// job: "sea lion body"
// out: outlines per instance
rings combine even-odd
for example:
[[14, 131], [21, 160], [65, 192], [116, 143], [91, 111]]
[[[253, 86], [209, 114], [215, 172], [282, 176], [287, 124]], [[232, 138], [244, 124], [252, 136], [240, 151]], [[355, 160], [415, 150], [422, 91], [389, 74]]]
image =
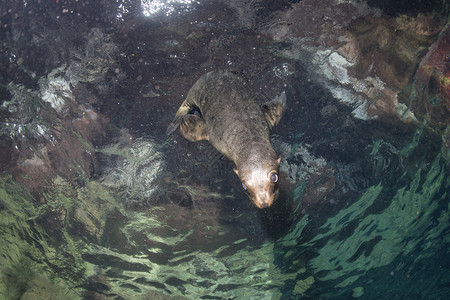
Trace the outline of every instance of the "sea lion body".
[[[277, 183], [278, 179], [278, 170], [280, 159], [276, 154], [270, 142], [270, 129], [280, 121], [284, 106], [284, 95], [274, 102], [261, 106], [253, 99], [246, 83], [237, 76], [229, 72], [221, 71], [217, 72], [210, 72], [201, 77], [193, 86], [177, 112], [174, 120], [168, 129], [168, 135], [179, 126], [181, 134], [187, 139], [191, 141], [207, 140], [220, 152], [235, 163], [236, 167], [235, 172], [241, 180], [251, 199], [260, 209], [271, 205], [278, 195]], [[202, 116], [193, 113], [197, 108]]]

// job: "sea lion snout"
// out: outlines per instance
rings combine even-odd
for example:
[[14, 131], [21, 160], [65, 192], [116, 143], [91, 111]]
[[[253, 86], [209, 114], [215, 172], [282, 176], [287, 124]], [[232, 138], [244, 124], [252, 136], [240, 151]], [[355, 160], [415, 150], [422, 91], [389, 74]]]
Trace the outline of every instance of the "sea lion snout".
[[262, 209], [270, 207], [273, 203], [278, 197], [278, 188], [275, 186], [271, 187], [270, 186], [268, 190], [258, 191], [254, 196], [250, 194], [249, 196], [252, 201], [257, 207]]
[[277, 183], [278, 181], [278, 174], [276, 170], [272, 170], [268, 172], [265, 170], [260, 170], [256, 169], [248, 173], [242, 174], [242, 177], [240, 176], [238, 171], [236, 169], [235, 171], [241, 179], [243, 187], [246, 191], [251, 201], [259, 208], [266, 208], [272, 205], [274, 201], [278, 198], [279, 191]]

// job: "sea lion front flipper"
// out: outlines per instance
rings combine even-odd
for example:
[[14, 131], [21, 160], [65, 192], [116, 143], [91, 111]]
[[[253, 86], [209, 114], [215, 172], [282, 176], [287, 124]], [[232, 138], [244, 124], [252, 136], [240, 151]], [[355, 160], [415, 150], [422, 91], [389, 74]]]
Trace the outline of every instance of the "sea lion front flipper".
[[286, 104], [286, 97], [285, 92], [282, 92], [281, 94], [272, 100], [268, 102], [263, 104], [261, 107], [265, 117], [268, 123], [270, 128], [271, 128], [278, 124], [282, 117]]
[[203, 140], [209, 140], [209, 135], [206, 127], [206, 123], [204, 119], [198, 115], [192, 114], [188, 114], [190, 115], [183, 116], [181, 122], [179, 123], [180, 129], [180, 133], [188, 140], [192, 142]]

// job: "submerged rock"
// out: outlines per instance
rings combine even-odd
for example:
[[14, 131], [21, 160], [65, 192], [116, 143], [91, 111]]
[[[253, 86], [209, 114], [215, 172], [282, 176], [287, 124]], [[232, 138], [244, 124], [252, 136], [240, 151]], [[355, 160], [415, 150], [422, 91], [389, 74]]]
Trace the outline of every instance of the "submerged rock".
[[412, 92], [412, 106], [415, 112], [423, 118], [429, 117], [430, 125], [437, 128], [441, 131], [445, 130], [445, 127], [449, 125], [450, 113], [450, 60], [448, 50], [450, 47], [450, 27], [448, 26], [440, 33], [439, 37], [430, 47], [427, 53], [421, 62], [414, 80], [414, 89]]
[[[84, 98], [80, 91], [80, 82], [99, 84], [107, 78], [107, 73], [114, 64], [114, 56], [117, 49], [107, 36], [99, 29], [93, 29], [87, 38], [85, 55], [80, 58], [81, 62], [72, 61], [69, 65], [63, 64], [38, 80], [39, 90], [28, 89], [21, 85], [9, 84], [11, 99], [2, 103], [0, 112], [5, 118], [1, 125], [0, 132], [1, 136], [10, 140], [13, 147], [6, 149], [15, 160], [11, 167], [11, 171], [17, 179], [35, 191], [47, 185], [58, 175], [76, 184], [82, 184], [82, 176], [90, 177], [95, 171], [96, 165], [93, 148], [94, 144], [101, 143], [105, 133], [108, 120], [91, 106], [99, 99], [85, 89]], [[83, 68], [88, 68], [87, 73], [82, 72]]]
[[310, 57], [307, 67], [312, 74], [317, 74], [334, 95], [338, 99], [354, 108], [353, 115], [364, 120], [378, 117], [388, 120], [394, 116], [406, 122], [417, 122], [412, 109], [399, 102], [397, 94], [404, 89], [412, 80], [414, 73], [426, 51], [443, 26], [431, 15], [419, 15], [413, 18], [402, 15], [395, 19], [386, 16], [362, 3], [329, 0], [320, 4], [310, 1], [303, 1], [293, 5], [292, 9], [281, 12], [277, 15], [278, 21], [265, 30], [275, 39], [291, 41], [289, 46], [278, 50], [279, 55], [304, 62]]

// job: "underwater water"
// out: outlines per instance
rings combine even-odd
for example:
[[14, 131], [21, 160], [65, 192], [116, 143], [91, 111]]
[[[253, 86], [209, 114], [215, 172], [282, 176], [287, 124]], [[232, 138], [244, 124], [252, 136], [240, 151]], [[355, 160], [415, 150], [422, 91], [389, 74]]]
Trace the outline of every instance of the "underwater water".
[[[412, 77], [399, 85], [398, 99], [405, 100], [386, 115], [371, 114], [370, 106], [381, 99], [363, 100], [364, 90], [380, 90], [390, 82], [356, 80], [343, 56], [333, 55], [326, 41], [317, 46], [281, 17], [302, 9], [302, 1], [114, 1], [110, 3], [63, 1], [48, 4], [6, 0], [0, 4], [1, 71], [0, 78], [1, 105], [0, 244], [0, 299], [436, 299], [450, 298], [450, 173], [448, 99], [434, 98], [432, 107], [440, 113], [426, 114], [414, 105], [429, 100], [405, 62], [392, 59], [392, 65], [401, 65], [398, 78]], [[272, 148], [283, 157], [280, 166], [280, 196], [272, 207], [260, 211], [250, 202], [233, 170], [234, 165], [206, 142], [190, 143], [177, 132], [167, 137], [165, 131], [192, 84], [201, 75], [213, 69], [228, 69], [248, 80], [258, 102], [266, 102], [285, 90], [288, 104], [280, 124], [271, 131]], [[384, 2], [347, 1], [362, 15], [386, 16], [408, 14], [408, 23], [419, 14], [442, 8], [440, 1], [410, 10], [401, 5], [397, 13], [382, 11], [393, 8]], [[411, 68], [413, 73], [437, 36], [407, 47], [422, 50]], [[369, 38], [359, 52], [382, 47]], [[329, 9], [317, 5], [313, 13], [324, 16]], [[445, 19], [443, 30], [448, 27], [448, 6]], [[377, 64], [370, 57], [366, 66]], [[341, 6], [341, 1], [328, 1]]]

